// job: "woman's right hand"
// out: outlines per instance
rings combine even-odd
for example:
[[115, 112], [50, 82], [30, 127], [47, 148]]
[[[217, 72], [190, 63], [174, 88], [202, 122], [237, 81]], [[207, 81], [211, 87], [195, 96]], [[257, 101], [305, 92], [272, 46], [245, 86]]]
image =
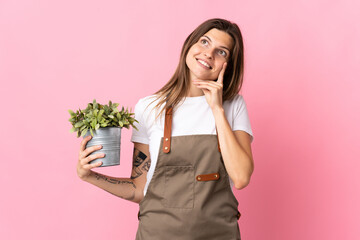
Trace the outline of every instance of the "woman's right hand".
[[103, 153], [94, 154], [90, 156], [88, 156], [88, 155], [93, 152], [102, 148], [102, 146], [100, 145], [89, 147], [85, 149], [87, 142], [93, 137], [90, 135], [88, 136], [82, 140], [80, 147], [79, 157], [77, 165], [77, 173], [79, 177], [83, 180], [85, 180], [87, 176], [88, 177], [91, 172], [92, 167], [93, 168], [98, 167], [103, 163], [101, 162], [100, 162], [89, 164], [89, 162], [95, 159], [100, 158], [102, 158], [106, 155]]

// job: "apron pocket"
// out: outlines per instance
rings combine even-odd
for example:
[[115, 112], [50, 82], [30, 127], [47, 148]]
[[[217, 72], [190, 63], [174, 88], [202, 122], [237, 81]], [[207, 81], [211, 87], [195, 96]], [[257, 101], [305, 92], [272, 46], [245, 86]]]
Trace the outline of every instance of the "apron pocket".
[[193, 166], [165, 166], [165, 178], [164, 197], [162, 202], [165, 207], [176, 208], [181, 208], [192, 209], [194, 206], [194, 176], [195, 174]]

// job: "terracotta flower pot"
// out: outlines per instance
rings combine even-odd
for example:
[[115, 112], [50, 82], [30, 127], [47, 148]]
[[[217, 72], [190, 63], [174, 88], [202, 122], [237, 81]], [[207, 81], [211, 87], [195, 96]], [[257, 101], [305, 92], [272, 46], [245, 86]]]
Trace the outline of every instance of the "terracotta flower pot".
[[[103, 145], [102, 149], [93, 152], [89, 154], [89, 156], [95, 154], [101, 153], [105, 153], [105, 157], [96, 159], [90, 162], [90, 164], [95, 163], [101, 161], [102, 163], [101, 167], [120, 165], [120, 155], [121, 133], [121, 127], [107, 127], [103, 128], [101, 127], [95, 131], [93, 131], [94, 135], [91, 140], [86, 143], [86, 148], [97, 145]], [[83, 138], [87, 137], [87, 136], [92, 134], [88, 131]]]

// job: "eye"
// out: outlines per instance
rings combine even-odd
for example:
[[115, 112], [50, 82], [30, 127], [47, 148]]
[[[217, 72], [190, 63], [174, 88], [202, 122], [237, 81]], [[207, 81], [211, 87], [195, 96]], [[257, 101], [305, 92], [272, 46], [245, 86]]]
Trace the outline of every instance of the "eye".
[[220, 50], [219, 52], [222, 56], [226, 57], [227, 55], [227, 54], [224, 50]]
[[200, 42], [204, 44], [204, 42], [209, 42], [205, 39], [201, 39]]

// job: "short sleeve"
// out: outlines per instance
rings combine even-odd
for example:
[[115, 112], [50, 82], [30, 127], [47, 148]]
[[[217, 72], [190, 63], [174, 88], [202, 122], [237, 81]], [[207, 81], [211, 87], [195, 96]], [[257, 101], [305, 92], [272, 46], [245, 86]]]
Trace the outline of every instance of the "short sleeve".
[[234, 106], [234, 110], [233, 127], [232, 131], [241, 130], [242, 130], [248, 133], [251, 137], [251, 143], [254, 139], [253, 135], [247, 109], [246, 103], [244, 99], [241, 95], [239, 95], [235, 97]]
[[134, 124], [137, 128], [139, 130], [132, 128], [132, 131], [131, 142], [137, 142], [145, 144], [149, 144], [149, 138], [147, 132], [146, 123], [144, 120], [144, 114], [145, 114], [144, 110], [145, 108], [144, 103], [141, 98], [135, 106], [134, 113], [134, 118], [139, 122], [134, 122]]

